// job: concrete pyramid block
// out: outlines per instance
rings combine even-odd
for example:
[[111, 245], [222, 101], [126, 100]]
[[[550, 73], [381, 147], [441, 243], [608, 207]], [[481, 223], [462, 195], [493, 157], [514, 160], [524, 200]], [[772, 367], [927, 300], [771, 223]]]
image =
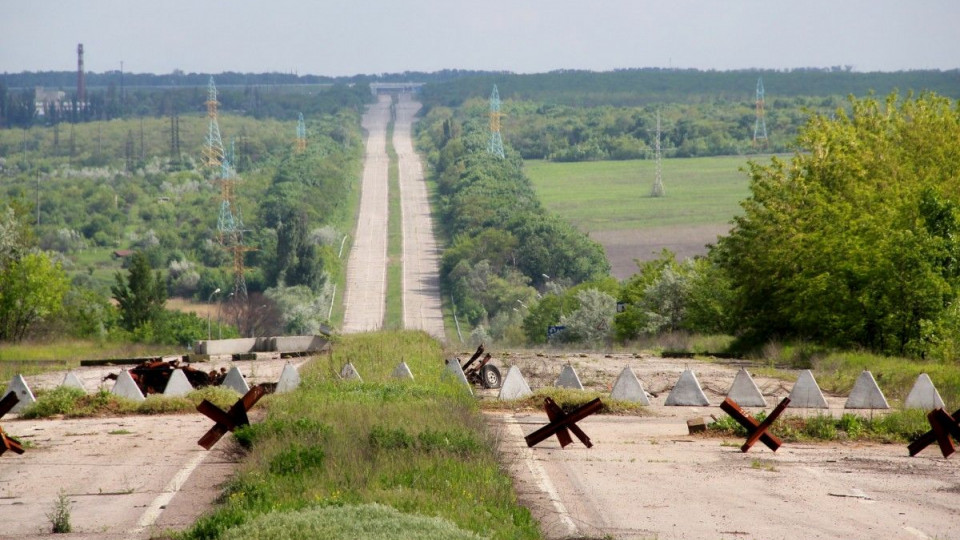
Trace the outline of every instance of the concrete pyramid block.
[[789, 395], [790, 402], [788, 407], [799, 408], [819, 408], [824, 409], [828, 408], [828, 404], [813, 375], [810, 370], [804, 370], [800, 374]]
[[237, 366], [233, 366], [226, 375], [220, 386], [233, 389], [239, 393], [244, 395], [251, 389]]
[[409, 367], [405, 362], [401, 362], [393, 371], [391, 374], [391, 377], [400, 379], [404, 379], [413, 380], [414, 378], [412, 373]]
[[584, 389], [582, 384], [575, 370], [571, 364], [567, 364], [563, 368], [556, 381], [555, 386], [580, 390]]
[[194, 390], [182, 369], [177, 369], [172, 372], [163, 392], [163, 396], [176, 397], [185, 396]]
[[668, 396], [664, 404], [666, 406], [706, 406], [710, 405], [708, 398], [705, 395], [693, 371], [688, 369], [681, 373], [682, 374]]
[[62, 387], [68, 387], [77, 388], [85, 392], [87, 391], [86, 387], [74, 371], [68, 371], [65, 375], [63, 380], [60, 385]]
[[16, 394], [19, 400], [17, 404], [9, 411], [16, 414], [29, 405], [37, 401], [22, 375], [17, 374], [9, 383], [2, 397], [4, 397], [11, 392]]
[[767, 405], [762, 393], [748, 372], [742, 367], [738, 372], [726, 396], [742, 407], [766, 407]]
[[299, 387], [300, 381], [300, 377], [296, 368], [291, 363], [286, 363], [279, 378], [275, 391], [275, 393], [283, 393], [292, 391]]
[[865, 370], [859, 376], [844, 406], [845, 409], [888, 409], [889, 406], [882, 392], [879, 388], [871, 372]]
[[466, 377], [459, 362], [456, 358], [446, 360], [446, 371], [445, 375], [454, 377], [464, 385], [472, 395], [473, 393], [472, 387]]
[[919, 375], [907, 397], [904, 403], [904, 408], [911, 409], [920, 409], [928, 411], [939, 408], [943, 408], [945, 405], [938, 391], [932, 382], [928, 374], [923, 373]]
[[505, 400], [520, 399], [533, 393], [524, 378], [518, 367], [514, 365], [510, 367], [504, 379], [503, 379], [498, 397], [499, 400]]
[[351, 380], [353, 381], [362, 382], [362, 379], [356, 368], [349, 362], [342, 367], [339, 376], [344, 380]]
[[122, 370], [119, 375], [111, 391], [114, 395], [135, 401], [142, 402], [145, 398], [140, 389], [134, 381], [128, 370]]
[[629, 366], [626, 366], [622, 371], [616, 380], [611, 393], [611, 399], [636, 402], [646, 406], [651, 404], [641, 383]]

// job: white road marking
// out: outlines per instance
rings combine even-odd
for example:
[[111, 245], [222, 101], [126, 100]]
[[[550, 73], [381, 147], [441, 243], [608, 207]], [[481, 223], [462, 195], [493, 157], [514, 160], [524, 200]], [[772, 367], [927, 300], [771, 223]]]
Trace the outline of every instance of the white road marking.
[[523, 445], [524, 435], [514, 415], [510, 414], [506, 419], [505, 423], [516, 431], [516, 440], [522, 441], [517, 446], [521, 457], [526, 464], [534, 480], [542, 492], [546, 494], [553, 505], [561, 523], [567, 527], [569, 536], [577, 535], [577, 527], [565, 507], [556, 488], [545, 471], [536, 458], [531, 449]]
[[195, 469], [200, 465], [209, 452], [198, 451], [194, 457], [181, 469], [177, 472], [164, 488], [162, 492], [149, 504], [138, 522], [137, 527], [128, 533], [132, 536], [138, 536], [155, 523], [162, 513], [163, 509], [173, 498], [179, 491]]

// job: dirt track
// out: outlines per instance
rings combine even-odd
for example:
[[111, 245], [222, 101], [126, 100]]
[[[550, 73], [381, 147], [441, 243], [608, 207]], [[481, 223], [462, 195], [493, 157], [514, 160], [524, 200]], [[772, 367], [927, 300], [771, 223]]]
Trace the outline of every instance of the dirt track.
[[[933, 447], [914, 458], [908, 457], [905, 445], [842, 443], [787, 443], [775, 453], [758, 444], [745, 455], [738, 449], [743, 440], [688, 436], [686, 419], [724, 414], [717, 406], [732, 382], [737, 366], [631, 355], [565, 354], [538, 356], [522, 354], [507, 357], [502, 364], [518, 364], [534, 388], [553, 383], [563, 364], [573, 363], [586, 386], [605, 391], [628, 363], [649, 391], [657, 393], [646, 417], [592, 416], [579, 424], [595, 444], [591, 450], [576, 442], [562, 450], [554, 437], [529, 450], [522, 438], [547, 422], [546, 416], [538, 413], [488, 414], [500, 441], [504, 458], [515, 479], [519, 495], [539, 519], [548, 538], [605, 537], [620, 539], [731, 538], [754, 539], [782, 539], [921, 538], [960, 539], [960, 461], [943, 459]], [[696, 372], [712, 407], [665, 407], [662, 402], [681, 371], [688, 367]], [[770, 406], [787, 395], [793, 382], [755, 378]], [[833, 413], [840, 414], [844, 396], [827, 396]], [[787, 414], [817, 414], [789, 408]]]

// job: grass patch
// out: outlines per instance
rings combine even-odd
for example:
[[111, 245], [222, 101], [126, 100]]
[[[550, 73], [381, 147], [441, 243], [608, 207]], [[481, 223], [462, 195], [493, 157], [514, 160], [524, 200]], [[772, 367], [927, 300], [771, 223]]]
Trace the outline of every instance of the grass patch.
[[588, 232], [610, 230], [639, 229], [677, 225], [726, 224], [742, 211], [738, 203], [749, 195], [747, 174], [739, 170], [750, 159], [763, 160], [763, 156], [725, 156], [719, 157], [666, 159], [662, 161], [663, 180], [667, 196], [654, 199], [649, 196], [654, 180], [655, 160], [638, 160], [561, 163], [533, 160], [524, 162], [525, 173], [532, 181], [540, 199], [549, 210], [563, 216], [579, 228]]
[[37, 390], [36, 402], [24, 408], [20, 416], [24, 418], [45, 418], [60, 415], [71, 418], [153, 414], [173, 414], [194, 413], [198, 404], [205, 399], [225, 409], [232, 405], [238, 399], [238, 394], [230, 389], [219, 387], [208, 387], [195, 390], [183, 397], [167, 397], [160, 395], [150, 395], [143, 403], [116, 396], [105, 389], [101, 389], [92, 394], [87, 394], [80, 389], [67, 387], [58, 387], [51, 390]]
[[[497, 461], [494, 443], [483, 422], [475, 399], [450, 377], [444, 377], [442, 348], [424, 332], [384, 332], [337, 337], [332, 352], [303, 367], [301, 385], [297, 391], [272, 397], [265, 420], [238, 431], [237, 439], [250, 450], [235, 478], [228, 485], [220, 507], [183, 534], [182, 538], [248, 538], [256, 532], [262, 538], [311, 537], [360, 538], [455, 538], [539, 539], [538, 526], [527, 510], [517, 504], [510, 477], [504, 474]], [[417, 375], [416, 381], [395, 380], [389, 375], [399, 362], [404, 360]], [[364, 382], [338, 380], [336, 374], [346, 361], [355, 365]], [[342, 526], [329, 535], [324, 532], [331, 522]], [[436, 525], [439, 536], [427, 535]]]
[[16, 374], [33, 375], [51, 371], [60, 371], [78, 367], [80, 360], [93, 359], [130, 358], [175, 354], [183, 352], [175, 346], [101, 342], [89, 340], [64, 340], [66, 341], [7, 344], [0, 345], [0, 380], [6, 385]]
[[[881, 416], [869, 418], [847, 413], [838, 418], [826, 414], [809, 417], [787, 416], [779, 418], [770, 431], [787, 442], [848, 440], [893, 443], [903, 443], [915, 440], [929, 429], [924, 411], [916, 410], [893, 411]], [[747, 437], [747, 431], [729, 416], [724, 416], [708, 426], [708, 433], [715, 435], [742, 437]], [[759, 422], [766, 418], [766, 412], [761, 412], [755, 417]]]
[[597, 398], [601, 398], [602, 406], [598, 414], [643, 415], [647, 412], [646, 407], [636, 402], [609, 399], [609, 392], [586, 391], [552, 387], [537, 389], [533, 394], [514, 400], [486, 400], [481, 402], [481, 407], [486, 410], [511, 410], [515, 411], [530, 410], [543, 410], [545, 397], [549, 397], [566, 412], [570, 412], [579, 407]]
[[818, 382], [823, 389], [831, 392], [846, 393], [852, 388], [856, 379], [863, 370], [870, 370], [886, 397], [891, 400], [901, 401], [905, 399], [916, 379], [922, 373], [927, 373], [936, 387], [950, 412], [960, 407], [960, 363], [952, 363], [911, 360], [901, 358], [880, 356], [864, 352], [830, 353], [813, 360], [813, 367]]
[[388, 158], [388, 221], [387, 254], [388, 259], [386, 293], [386, 302], [383, 327], [388, 330], [397, 330], [403, 328], [402, 268], [403, 247], [402, 214], [401, 197], [399, 179], [399, 159], [393, 143], [393, 136], [395, 124], [395, 113], [396, 100], [391, 106], [391, 118], [386, 131], [386, 151]]

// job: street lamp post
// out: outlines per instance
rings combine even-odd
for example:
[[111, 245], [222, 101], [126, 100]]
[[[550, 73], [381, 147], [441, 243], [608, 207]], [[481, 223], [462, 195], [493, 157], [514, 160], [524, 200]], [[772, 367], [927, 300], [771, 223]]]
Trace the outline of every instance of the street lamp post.
[[[209, 310], [207, 315], [208, 323], [208, 340], [212, 339], [211, 338], [211, 323]], [[211, 294], [208, 298], [208, 304], [212, 302], [213, 296], [218, 294], [221, 290], [220, 288], [216, 288]]]
[[[221, 313], [222, 297], [218, 305], [218, 339], [222, 339]], [[232, 297], [234, 293], [232, 291], [227, 297], [228, 302], [231, 297]]]

